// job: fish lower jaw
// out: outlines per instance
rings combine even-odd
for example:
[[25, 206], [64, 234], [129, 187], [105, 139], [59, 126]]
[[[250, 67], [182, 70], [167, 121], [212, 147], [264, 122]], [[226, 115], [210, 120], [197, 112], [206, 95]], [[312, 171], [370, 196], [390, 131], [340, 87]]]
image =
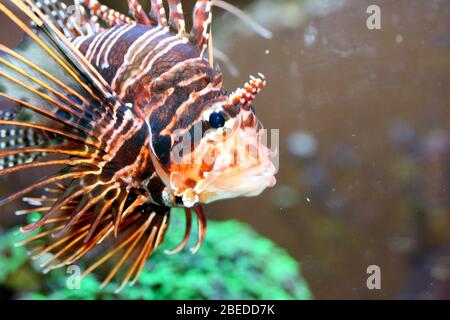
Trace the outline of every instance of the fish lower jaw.
[[188, 208], [191, 208], [198, 204], [200, 199], [198, 195], [193, 188], [188, 188], [180, 195], [182, 198], [183, 205]]

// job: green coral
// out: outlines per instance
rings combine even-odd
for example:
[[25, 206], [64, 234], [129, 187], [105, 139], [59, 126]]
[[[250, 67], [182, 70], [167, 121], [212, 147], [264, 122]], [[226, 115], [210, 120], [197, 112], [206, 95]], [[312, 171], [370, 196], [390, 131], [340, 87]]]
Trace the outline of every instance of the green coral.
[[[65, 270], [56, 270], [45, 276], [39, 275], [31, 266], [23, 248], [13, 247], [13, 241], [18, 241], [13, 231], [0, 236], [0, 286], [7, 286], [14, 291], [19, 291], [22, 298], [41, 299], [311, 299], [311, 294], [306, 283], [300, 275], [299, 265], [282, 249], [269, 240], [258, 235], [249, 227], [236, 221], [217, 222], [209, 220], [207, 238], [199, 251], [193, 256], [188, 249], [173, 256], [164, 255], [164, 249], [173, 249], [183, 236], [184, 229], [181, 212], [174, 210], [172, 221], [163, 246], [152, 257], [146, 265], [138, 281], [134, 286], [127, 287], [121, 292], [115, 295], [114, 290], [118, 287], [118, 283], [112, 283], [102, 290], [99, 289], [100, 281], [93, 276], [86, 277], [81, 283], [81, 289], [68, 289], [66, 284], [69, 274], [65, 274]], [[40, 290], [30, 290], [30, 285], [23, 287], [23, 284], [12, 281], [17, 271], [27, 269], [27, 264], [29, 272]], [[197, 235], [193, 232], [190, 245], [194, 245]]]
[[18, 269], [25, 264], [28, 258], [25, 251], [24, 247], [15, 247], [14, 243], [17, 239], [17, 235], [18, 231], [12, 231], [1, 236], [0, 247], [0, 283], [5, 283], [8, 277], [12, 274]]

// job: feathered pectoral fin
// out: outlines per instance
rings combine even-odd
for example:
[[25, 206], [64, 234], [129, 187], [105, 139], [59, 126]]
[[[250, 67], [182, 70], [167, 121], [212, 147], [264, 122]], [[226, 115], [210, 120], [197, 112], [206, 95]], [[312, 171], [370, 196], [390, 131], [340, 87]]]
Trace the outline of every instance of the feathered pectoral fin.
[[[109, 269], [102, 283], [102, 287], [109, 283], [113, 278], [120, 278], [118, 291], [124, 288], [126, 284], [136, 282], [148, 258], [162, 242], [168, 227], [170, 215], [170, 208], [161, 207], [149, 204], [143, 204], [136, 207], [130, 212], [121, 212], [121, 221], [117, 237], [111, 236], [115, 227], [112, 213], [105, 211], [105, 215], [100, 215], [90, 212], [76, 222], [62, 235], [55, 237], [55, 233], [59, 233], [67, 227], [67, 222], [71, 220], [71, 209], [76, 203], [75, 198], [70, 202], [66, 203], [66, 207], [59, 211], [58, 215], [46, 220], [40, 227], [37, 233], [17, 245], [24, 245], [30, 249], [33, 259], [38, 260], [44, 272], [75, 263], [84, 256], [87, 268], [82, 272], [82, 278], [98, 269]], [[88, 255], [89, 250], [99, 245], [104, 253], [99, 256]], [[34, 198], [35, 203], [49, 198], [38, 199]], [[134, 201], [130, 197], [127, 201], [129, 205]], [[56, 187], [53, 192], [64, 192]], [[113, 201], [112, 205], [119, 205], [117, 201]], [[104, 204], [101, 200], [100, 205]]]
[[[151, 197], [142, 190], [134, 189], [115, 176], [114, 166], [108, 166], [121, 146], [116, 142], [123, 138], [116, 132], [118, 127], [127, 127], [127, 135], [145, 128], [145, 120], [124, 104], [96, 70], [71, 43], [57, 26], [30, 0], [9, 0], [36, 24], [33, 30], [20, 20], [4, 3], [0, 3], [0, 12], [10, 18], [26, 35], [25, 43], [16, 51], [0, 44], [0, 98], [13, 104], [15, 112], [0, 112], [0, 130], [22, 130], [46, 139], [35, 139], [25, 142], [23, 133], [5, 134], [6, 139], [16, 139], [14, 143], [0, 145], [0, 159], [13, 159], [9, 166], [0, 169], [0, 176], [35, 168], [44, 175], [41, 179], [10, 195], [0, 199], [0, 206], [26, 196], [23, 200], [35, 208], [20, 210], [16, 214], [27, 214], [38, 211], [42, 214], [40, 220], [22, 228], [25, 233], [37, 232], [21, 243], [32, 248], [32, 253], [46, 271], [73, 263], [86, 256], [95, 247], [101, 245], [106, 252], [84, 271], [83, 277], [114, 259], [116, 264], [106, 276], [103, 285], [122, 273], [119, 291], [128, 283], [137, 279], [147, 259], [163, 240], [169, 221], [170, 208], [155, 205], [150, 202]], [[206, 221], [202, 208], [198, 205], [193, 208], [198, 221], [199, 230], [197, 243], [191, 251], [196, 251], [205, 238]], [[191, 210], [187, 209], [186, 234], [180, 245], [173, 252], [181, 250], [187, 243], [191, 227]], [[181, 29], [182, 23], [175, 11], [178, 1], [171, 1], [172, 16], [169, 23]], [[164, 22], [161, 10], [156, 14], [157, 1], [152, 1], [152, 16]], [[47, 154], [57, 157], [41, 158], [29, 158], [25, 161], [19, 161], [20, 157], [33, 156]], [[29, 193], [45, 189], [44, 196], [30, 198]], [[49, 174], [49, 168], [62, 167], [54, 174]], [[109, 172], [103, 174], [104, 168], [109, 168]]]
[[[4, 4], [0, 2], [0, 12], [12, 20], [27, 35], [22, 44], [16, 51], [0, 44], [0, 98], [13, 104], [17, 110], [13, 117], [0, 119], [0, 128], [10, 143], [0, 144], [0, 158], [8, 157], [15, 161], [2, 161], [12, 165], [5, 170], [0, 171], [0, 176], [31, 167], [32, 165], [16, 168], [15, 164], [20, 164], [19, 155], [29, 161], [30, 157], [23, 156], [50, 153], [71, 157], [65, 160], [40, 162], [39, 166], [47, 166], [61, 165], [70, 167], [65, 173], [41, 182], [1, 201], [14, 200], [23, 195], [58, 179], [70, 179], [98, 172], [99, 165], [108, 157], [108, 147], [111, 143], [105, 136], [104, 128], [122, 120], [125, 113], [129, 114], [133, 112], [123, 104], [105, 81], [61, 32], [34, 4], [31, 0], [11, 0], [11, 2], [30, 18], [36, 26], [34, 31], [21, 20]], [[26, 138], [33, 135], [33, 139]]]
[[[36, 25], [33, 29], [29, 27], [12, 12], [4, 3], [0, 3], [0, 13], [10, 18], [26, 35], [23, 44], [15, 51], [0, 43], [0, 98], [14, 105], [14, 112], [6, 111], [0, 113], [0, 131], [10, 143], [0, 144], [0, 159], [8, 165], [0, 169], [0, 176], [33, 168], [44, 175], [41, 179], [10, 195], [0, 199], [0, 205], [19, 199], [37, 190], [45, 189], [45, 196], [39, 198], [27, 197], [22, 200], [38, 207], [16, 212], [23, 215], [39, 210], [43, 215], [39, 221], [24, 227], [23, 232], [40, 231], [23, 242], [33, 245], [36, 259], [51, 255], [42, 264], [47, 270], [76, 261], [105, 239], [114, 238], [113, 248], [84, 273], [89, 273], [114, 256], [120, 256], [118, 264], [107, 277], [106, 283], [125, 265], [132, 261], [122, 285], [132, 278], [136, 278], [145, 260], [160, 243], [167, 228], [169, 209], [148, 204], [147, 198], [131, 191], [111, 176], [101, 176], [102, 168], [114, 155], [115, 142], [107, 130], [114, 131], [116, 123], [131, 122], [135, 124], [142, 120], [123, 104], [106, 82], [64, 35], [36, 6], [31, 0], [10, 0]], [[39, 159], [33, 157], [44, 153], [53, 155], [48, 158]], [[63, 167], [50, 176], [50, 167]], [[26, 140], [25, 133], [33, 135], [33, 139]], [[126, 259], [133, 256], [134, 260]]]

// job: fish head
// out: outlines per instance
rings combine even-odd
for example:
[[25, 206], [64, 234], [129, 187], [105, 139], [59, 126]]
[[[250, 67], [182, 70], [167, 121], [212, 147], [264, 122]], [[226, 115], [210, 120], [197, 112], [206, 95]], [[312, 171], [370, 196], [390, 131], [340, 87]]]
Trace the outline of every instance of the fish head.
[[[275, 176], [277, 169], [273, 161], [274, 153], [266, 146], [267, 132], [257, 117], [252, 101], [264, 86], [266, 81], [261, 74], [258, 78], [251, 77], [251, 80], [231, 94], [227, 94], [222, 90], [212, 99], [204, 99], [189, 126], [181, 125], [176, 122], [184, 122], [186, 118], [180, 117], [175, 121], [173, 126], [181, 129], [171, 131], [170, 155], [169, 160], [164, 165], [159, 161], [154, 166], [172, 195], [176, 197], [183, 206], [192, 207], [199, 203], [208, 203], [218, 200], [239, 197], [248, 197], [260, 195], [266, 188], [274, 186], [276, 182]], [[187, 109], [180, 108], [179, 115]], [[196, 97], [196, 101], [202, 101], [200, 97]]]

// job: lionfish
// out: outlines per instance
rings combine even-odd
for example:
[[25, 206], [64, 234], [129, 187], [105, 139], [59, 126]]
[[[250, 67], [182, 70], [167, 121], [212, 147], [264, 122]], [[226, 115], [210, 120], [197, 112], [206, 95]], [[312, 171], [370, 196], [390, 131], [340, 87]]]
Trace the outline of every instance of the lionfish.
[[[198, 226], [198, 239], [191, 252], [196, 252], [205, 238], [206, 220], [201, 204], [239, 196], [254, 196], [275, 184], [276, 170], [272, 161], [272, 153], [266, 145], [254, 143], [261, 137], [262, 126], [255, 114], [253, 100], [265, 84], [264, 76], [252, 77], [244, 86], [228, 95], [223, 88], [221, 71], [213, 67], [210, 38], [212, 1], [197, 0], [193, 11], [192, 30], [188, 33], [180, 0], [168, 0], [166, 8], [162, 0], [151, 0], [149, 13], [145, 12], [137, 0], [128, 0], [130, 18], [94, 0], [78, 0], [72, 8], [57, 0], [9, 0], [9, 5], [0, 2], [0, 11], [25, 33], [22, 43], [14, 50], [0, 43], [0, 99], [11, 106], [0, 111], [0, 177], [27, 169], [34, 169], [43, 176], [26, 187], [0, 200], [0, 205], [21, 199], [30, 206], [16, 214], [42, 213], [40, 219], [25, 226], [20, 230], [32, 234], [21, 243], [29, 248], [34, 259], [43, 259], [41, 266], [47, 271], [72, 264], [94, 252], [95, 260], [83, 272], [83, 277], [109, 261], [115, 262], [103, 282], [102, 287], [120, 274], [119, 290], [136, 281], [148, 258], [162, 242], [168, 227], [171, 207], [184, 207], [186, 218], [185, 235], [179, 246], [167, 253], [172, 254], [180, 251], [187, 245], [194, 213]], [[180, 132], [194, 135], [196, 127], [201, 134], [176, 160], [173, 151], [181, 141], [177, 137]], [[241, 150], [249, 147], [257, 149], [257, 156], [241, 157]], [[31, 22], [26, 23], [16, 15], [17, 10]], [[105, 239], [112, 243], [100, 252]]]

